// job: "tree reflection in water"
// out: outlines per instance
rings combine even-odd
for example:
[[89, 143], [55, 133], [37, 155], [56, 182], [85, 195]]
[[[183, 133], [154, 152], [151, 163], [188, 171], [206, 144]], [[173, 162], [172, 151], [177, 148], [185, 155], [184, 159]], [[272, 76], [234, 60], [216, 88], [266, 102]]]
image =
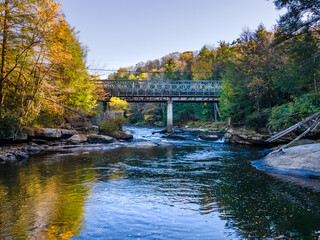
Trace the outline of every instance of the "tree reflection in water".
[[[91, 205], [109, 204], [100, 208], [113, 209], [114, 213], [125, 211], [124, 207], [126, 192], [130, 192], [133, 203], [145, 205], [149, 204], [164, 211], [163, 215], [175, 209], [186, 211], [197, 219], [218, 215], [225, 225], [225, 231], [233, 234], [233, 238], [275, 238], [285, 236], [291, 239], [316, 239], [320, 228], [320, 194], [299, 186], [278, 180], [254, 169], [248, 160], [257, 159], [263, 155], [252, 148], [214, 144], [210, 146], [184, 146], [142, 149], [117, 149], [109, 152], [79, 153], [72, 155], [62, 155], [36, 156], [19, 165], [10, 163], [0, 165], [0, 219], [1, 237], [11, 236], [15, 238], [67, 239], [77, 235], [85, 239], [90, 238], [83, 230], [87, 228], [98, 228], [99, 226], [88, 218]], [[103, 234], [117, 234], [117, 227], [122, 228], [130, 227], [126, 222], [140, 214], [135, 206], [130, 206], [136, 211], [130, 211], [130, 215], [124, 215], [121, 223], [112, 222], [112, 216], [96, 216], [100, 218], [105, 218], [108, 223]], [[209, 231], [212, 223], [208, 221], [200, 231]], [[187, 229], [189, 223], [182, 216], [178, 219]], [[150, 226], [158, 226], [155, 218], [148, 218]], [[100, 191], [97, 186], [109, 186]], [[115, 192], [106, 190], [116, 186]], [[99, 194], [108, 199], [97, 199]], [[166, 228], [172, 227], [168, 220]], [[145, 231], [152, 231], [144, 226]], [[119, 201], [109, 202], [114, 199]]]

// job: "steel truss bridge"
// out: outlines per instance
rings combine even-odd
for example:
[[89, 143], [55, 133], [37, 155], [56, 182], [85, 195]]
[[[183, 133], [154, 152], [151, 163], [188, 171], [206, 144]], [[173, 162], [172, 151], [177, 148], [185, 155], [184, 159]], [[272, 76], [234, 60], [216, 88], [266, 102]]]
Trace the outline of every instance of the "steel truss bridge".
[[167, 102], [167, 128], [168, 132], [172, 132], [173, 120], [173, 115], [172, 106], [173, 102], [214, 102], [216, 116], [219, 112], [218, 105], [219, 94], [221, 90], [221, 81], [213, 80], [103, 80], [98, 82], [103, 88], [107, 94], [107, 101], [109, 101], [111, 97], [118, 97], [129, 102]]

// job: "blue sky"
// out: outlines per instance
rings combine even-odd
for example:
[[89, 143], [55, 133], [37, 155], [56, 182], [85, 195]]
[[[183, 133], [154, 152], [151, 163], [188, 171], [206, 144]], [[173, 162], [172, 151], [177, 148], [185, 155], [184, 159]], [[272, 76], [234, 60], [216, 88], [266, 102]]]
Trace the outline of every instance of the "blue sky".
[[193, 51], [198, 50], [206, 44], [217, 47], [219, 39], [229, 42], [238, 38], [245, 26], [253, 30], [262, 22], [269, 30], [273, 27], [280, 15], [284, 13], [276, 10], [273, 1], [261, 0], [60, 0], [68, 22], [80, 32], [80, 41], [89, 47], [88, 65], [93, 68], [117, 69], [122, 66], [134, 65], [139, 62], [156, 59], [173, 52]]

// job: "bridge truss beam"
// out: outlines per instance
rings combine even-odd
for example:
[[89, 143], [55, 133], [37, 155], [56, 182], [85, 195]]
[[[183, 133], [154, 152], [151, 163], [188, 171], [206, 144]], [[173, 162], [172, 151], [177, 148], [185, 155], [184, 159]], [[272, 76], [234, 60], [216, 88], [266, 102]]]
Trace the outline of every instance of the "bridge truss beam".
[[[173, 102], [215, 102], [215, 109], [217, 109], [217, 105], [220, 91], [221, 91], [221, 82], [214, 80], [105, 80], [97, 82], [102, 85], [107, 95], [107, 101], [109, 101], [111, 97], [118, 97], [129, 102], [167, 102], [167, 128], [168, 132], [172, 132], [173, 122]], [[214, 119], [217, 119], [216, 115]]]

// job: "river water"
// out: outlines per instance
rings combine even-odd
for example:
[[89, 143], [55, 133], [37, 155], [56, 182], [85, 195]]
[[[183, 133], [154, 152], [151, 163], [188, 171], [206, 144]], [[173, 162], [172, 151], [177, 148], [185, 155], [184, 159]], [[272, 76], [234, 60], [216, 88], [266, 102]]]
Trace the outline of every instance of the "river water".
[[[250, 161], [263, 157], [267, 153], [261, 149], [243, 146], [227, 145], [223, 141], [211, 142], [201, 140], [194, 136], [186, 134], [187, 140], [168, 140], [173, 146], [146, 148], [121, 148], [103, 152], [88, 152], [60, 153], [32, 156], [28, 161], [0, 164], [0, 239], [221, 239], [317, 239], [320, 234], [320, 193], [288, 182], [284, 182], [257, 170], [251, 166]], [[155, 128], [137, 127], [127, 127], [126, 130], [133, 132], [136, 141], [161, 141], [161, 134], [151, 135]]]

